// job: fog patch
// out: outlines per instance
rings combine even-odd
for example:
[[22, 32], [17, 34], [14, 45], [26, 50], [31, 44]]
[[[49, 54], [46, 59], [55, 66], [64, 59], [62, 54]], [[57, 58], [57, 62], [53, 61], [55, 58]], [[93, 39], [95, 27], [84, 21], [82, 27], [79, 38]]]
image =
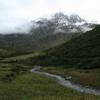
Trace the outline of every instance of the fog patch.
[[29, 33], [33, 25], [33, 23], [31, 22], [27, 22], [23, 24], [13, 24], [15, 23], [4, 24], [4, 23], [0, 25], [0, 34], [9, 34], [14, 33], [12, 34], [16, 33], [14, 34], [18, 33], [21, 34], [22, 33], [26, 34]]

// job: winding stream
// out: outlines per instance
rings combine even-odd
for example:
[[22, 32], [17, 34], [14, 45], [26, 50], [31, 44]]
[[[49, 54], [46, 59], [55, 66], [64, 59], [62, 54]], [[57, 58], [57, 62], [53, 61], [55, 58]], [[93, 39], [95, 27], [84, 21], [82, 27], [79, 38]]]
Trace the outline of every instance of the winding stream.
[[100, 90], [94, 89], [95, 88], [90, 88], [83, 86], [79, 84], [77, 84], [69, 80], [67, 80], [61, 76], [52, 74], [45, 72], [40, 72], [39, 69], [40, 71], [40, 66], [38, 67], [34, 67], [34, 68], [30, 70], [30, 72], [34, 72], [45, 76], [51, 78], [52, 78], [58, 82], [59, 84], [69, 88], [71, 88], [80, 92], [87, 93], [100, 96]]

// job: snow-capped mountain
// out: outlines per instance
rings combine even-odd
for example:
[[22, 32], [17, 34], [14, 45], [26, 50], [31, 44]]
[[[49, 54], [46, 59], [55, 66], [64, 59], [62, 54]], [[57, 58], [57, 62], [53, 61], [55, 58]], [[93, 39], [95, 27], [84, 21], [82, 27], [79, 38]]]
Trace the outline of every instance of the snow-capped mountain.
[[38, 33], [50, 34], [65, 33], [65, 34], [68, 33], [66, 34], [70, 33], [74, 33], [81, 32], [81, 33], [92, 30], [94, 27], [95, 26], [91, 23], [88, 23], [88, 22], [77, 15], [75, 14], [69, 16], [62, 13], [56, 13], [55, 15], [48, 19], [46, 18], [40, 19], [37, 21], [33, 21], [33, 26], [31, 30], [32, 33], [34, 33], [38, 32], [36, 33], [40, 32]]
[[[96, 26], [94, 25], [96, 24], [88, 23], [83, 19], [81, 18], [77, 15], [72, 15], [68, 16], [63, 14], [64, 13], [58, 13], [56, 14], [50, 18], [49, 19], [45, 18], [40, 19], [37, 21], [33, 21], [25, 25], [24, 25], [20, 28], [18, 30], [14, 35], [14, 33], [10, 34], [1, 34], [0, 37], [0, 48], [5, 48], [18, 51], [24, 52], [28, 51], [28, 52], [48, 49], [62, 44], [71, 39], [80, 35], [80, 33], [83, 33], [92, 29]], [[31, 29], [30, 30], [30, 31], [27, 30]], [[19, 32], [20, 30], [20, 34]], [[25, 34], [26, 33], [28, 34]]]

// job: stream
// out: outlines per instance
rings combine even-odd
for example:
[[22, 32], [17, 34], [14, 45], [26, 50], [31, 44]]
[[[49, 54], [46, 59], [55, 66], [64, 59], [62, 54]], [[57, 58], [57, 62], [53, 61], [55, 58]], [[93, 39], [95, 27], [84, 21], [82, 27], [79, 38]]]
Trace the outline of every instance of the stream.
[[87, 93], [95, 95], [100, 96], [100, 90], [94, 89], [96, 88], [91, 88], [78, 84], [75, 83], [69, 80], [67, 80], [61, 76], [60, 75], [56, 75], [45, 72], [43, 72], [39, 71], [41, 67], [39, 66], [35, 67], [29, 71], [32, 72], [43, 75], [49, 78], [51, 78], [57, 81], [57, 83], [58, 83], [63, 86], [70, 88], [71, 88], [78, 91], [83, 93]]

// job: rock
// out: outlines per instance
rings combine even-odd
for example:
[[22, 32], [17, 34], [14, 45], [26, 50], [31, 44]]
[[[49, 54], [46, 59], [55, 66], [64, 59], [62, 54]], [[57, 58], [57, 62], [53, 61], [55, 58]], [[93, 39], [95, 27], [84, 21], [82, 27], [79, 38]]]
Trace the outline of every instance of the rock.
[[64, 79], [68, 80], [71, 80], [72, 78], [72, 76], [67, 77]]
[[89, 86], [86, 86], [86, 88], [89, 88]]
[[32, 72], [40, 70], [41, 66], [34, 66], [34, 68], [29, 71]]

